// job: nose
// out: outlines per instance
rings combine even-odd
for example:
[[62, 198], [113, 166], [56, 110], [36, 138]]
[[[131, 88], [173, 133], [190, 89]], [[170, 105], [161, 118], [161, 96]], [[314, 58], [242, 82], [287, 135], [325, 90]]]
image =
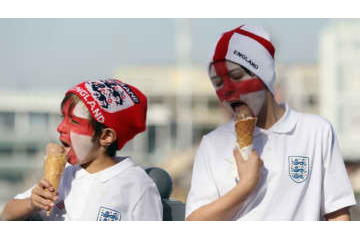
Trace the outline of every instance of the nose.
[[63, 119], [57, 128], [57, 132], [60, 134], [65, 133], [65, 130], [64, 121]]
[[228, 78], [226, 78], [225, 80], [224, 78], [224, 83], [223, 90], [226, 97], [229, 97], [235, 93], [235, 86], [233, 82]]

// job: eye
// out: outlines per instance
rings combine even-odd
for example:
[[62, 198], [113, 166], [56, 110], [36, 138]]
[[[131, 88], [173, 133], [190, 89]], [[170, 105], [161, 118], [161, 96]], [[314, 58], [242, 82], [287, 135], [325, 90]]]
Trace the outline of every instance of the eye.
[[228, 73], [229, 77], [233, 80], [240, 80], [244, 77], [246, 73], [241, 69], [236, 69], [234, 70], [233, 70]]
[[211, 80], [213, 84], [215, 87], [219, 87], [222, 86], [223, 82], [223, 79], [219, 76], [215, 76], [211, 77]]
[[77, 120], [71, 119], [71, 123], [78, 125], [80, 123], [76, 121]]

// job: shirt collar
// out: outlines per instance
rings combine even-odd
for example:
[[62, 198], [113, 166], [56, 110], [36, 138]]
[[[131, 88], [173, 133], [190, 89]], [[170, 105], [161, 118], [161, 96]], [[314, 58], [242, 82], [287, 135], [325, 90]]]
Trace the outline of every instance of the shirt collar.
[[284, 104], [281, 106], [285, 107], [285, 111], [283, 115], [272, 127], [268, 129], [264, 129], [256, 127], [254, 135], [256, 135], [262, 132], [265, 133], [278, 133], [283, 134], [291, 132], [295, 127], [298, 119], [297, 113], [289, 108], [288, 104]]
[[[280, 105], [284, 107], [285, 107], [285, 111], [283, 115], [271, 128], [267, 129], [265, 129], [257, 127], [255, 129], [254, 136], [255, 136], [261, 133], [273, 133], [271, 132], [283, 134], [288, 133], [292, 131], [296, 125], [298, 118], [298, 117], [297, 113], [289, 108], [288, 104], [285, 103], [285, 104]], [[234, 126], [235, 122], [233, 118], [232, 123], [227, 126], [231, 127], [231, 131], [235, 134], [235, 130]]]
[[114, 160], [118, 162], [114, 165], [101, 171], [96, 173], [92, 173], [92, 174], [88, 172], [84, 169], [79, 166], [75, 166], [76, 169], [75, 178], [78, 179], [84, 176], [88, 176], [96, 179], [102, 182], [104, 182], [112, 178], [116, 175], [130, 167], [135, 166], [135, 164], [130, 157], [116, 157]]

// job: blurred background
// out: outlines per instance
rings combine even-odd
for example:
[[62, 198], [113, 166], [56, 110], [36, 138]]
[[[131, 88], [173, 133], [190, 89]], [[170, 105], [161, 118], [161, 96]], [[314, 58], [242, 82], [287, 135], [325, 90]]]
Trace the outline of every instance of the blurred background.
[[[230, 119], [220, 105], [207, 75], [207, 67], [217, 40], [223, 32], [244, 24], [261, 25], [271, 34], [276, 50], [277, 79], [276, 97], [279, 102], [286, 102], [294, 109], [302, 112], [318, 114], [328, 119], [334, 126], [343, 154], [352, 185], [359, 202], [360, 184], [360, 36], [360, 20], [347, 19], [157, 19], [0, 19], [0, 212], [10, 198], [34, 185], [41, 177], [46, 144], [51, 141], [58, 142], [56, 128], [60, 121], [60, 103], [66, 91], [81, 81], [111, 78], [115, 77], [134, 85], [147, 94], [149, 101], [147, 131], [139, 135], [125, 146], [117, 155], [129, 155], [143, 167], [157, 166], [166, 169], [173, 178], [174, 188], [171, 198], [185, 202], [190, 184], [194, 155], [203, 135]], [[360, 210], [356, 207], [351, 209], [353, 220], [360, 220]]]

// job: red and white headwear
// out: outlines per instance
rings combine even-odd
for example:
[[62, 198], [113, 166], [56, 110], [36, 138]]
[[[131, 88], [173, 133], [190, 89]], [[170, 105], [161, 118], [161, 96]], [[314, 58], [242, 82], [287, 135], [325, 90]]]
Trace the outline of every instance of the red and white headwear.
[[274, 94], [275, 70], [274, 59], [275, 49], [272, 44], [269, 36], [262, 27], [258, 27], [243, 25], [230, 31], [224, 33], [218, 41], [213, 57], [212, 62], [223, 60], [228, 60], [239, 64], [258, 76], [263, 81], [270, 91]]
[[79, 84], [69, 90], [66, 94], [73, 93], [79, 97], [87, 108], [94, 120], [105, 125], [107, 127], [114, 129], [117, 134], [117, 149], [120, 149], [138, 133], [145, 131], [146, 127], [147, 99], [145, 95], [136, 88], [117, 79], [107, 79], [109, 80], [87, 81]]

